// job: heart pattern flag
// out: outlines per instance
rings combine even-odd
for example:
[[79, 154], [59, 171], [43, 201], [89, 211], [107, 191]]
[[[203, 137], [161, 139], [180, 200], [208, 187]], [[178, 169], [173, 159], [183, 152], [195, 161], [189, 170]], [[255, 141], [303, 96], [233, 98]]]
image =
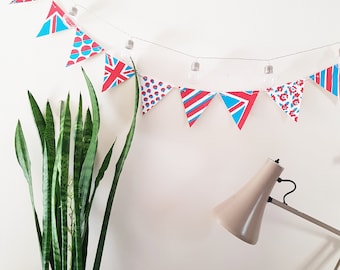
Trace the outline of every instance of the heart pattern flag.
[[191, 128], [193, 125], [205, 110], [212, 100], [216, 94], [215, 92], [202, 91], [202, 90], [187, 88], [180, 88], [180, 93], [184, 107], [187, 118], [188, 123]]
[[272, 88], [267, 88], [267, 92], [275, 103], [292, 119], [297, 123], [299, 115], [302, 97], [304, 89], [304, 80], [299, 80], [294, 82], [290, 82], [278, 87]]
[[12, 4], [18, 3], [31, 2], [35, 0], [13, 0], [9, 3]]
[[234, 121], [237, 125], [240, 130], [241, 130], [247, 118], [256, 99], [259, 92], [258, 90], [253, 90], [255, 91], [236, 91], [223, 93], [219, 93], [224, 103], [228, 110], [231, 114]]
[[130, 66], [126, 64], [118, 59], [114, 57], [112, 57], [107, 53], [105, 53], [105, 62], [104, 81], [102, 89], [102, 93], [103, 92], [120, 84], [132, 77], [135, 73], [134, 69]]
[[315, 73], [308, 77], [315, 82], [317, 84], [335, 96], [339, 97], [340, 88], [339, 77], [339, 69], [338, 65], [334, 65]]
[[157, 80], [150, 78], [146, 76], [143, 76], [141, 80], [140, 85], [142, 104], [142, 113], [145, 114], [149, 111], [171, 91], [173, 87], [169, 84], [162, 81]]
[[70, 28], [75, 26], [75, 25], [68, 15], [67, 15], [53, 0], [45, 22], [37, 36], [38, 37], [44, 36], [47, 35], [66, 30], [70, 29]]
[[69, 66], [89, 58], [93, 56], [98, 54], [104, 50], [99, 44], [95, 42], [86, 34], [81, 30], [78, 27], [76, 30], [76, 35], [74, 39], [73, 48], [71, 51], [69, 60], [68, 61], [66, 66]]

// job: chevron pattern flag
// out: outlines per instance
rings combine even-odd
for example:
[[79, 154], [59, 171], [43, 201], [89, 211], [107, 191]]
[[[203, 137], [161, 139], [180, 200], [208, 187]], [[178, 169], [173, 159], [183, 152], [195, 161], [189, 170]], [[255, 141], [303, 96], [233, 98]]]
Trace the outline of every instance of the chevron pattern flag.
[[57, 4], [56, 4], [53, 0], [48, 14], [46, 20], [37, 36], [38, 37], [51, 34], [62, 31], [70, 29], [70, 28], [76, 26], [73, 22]]
[[259, 92], [260, 91], [256, 90], [254, 91], [243, 91], [245, 92], [240, 91], [221, 93], [220, 94], [220, 95], [228, 110], [231, 114], [234, 121], [237, 125], [240, 130], [241, 130], [249, 114], [254, 103]]
[[339, 69], [338, 65], [333, 65], [316, 73], [311, 75], [309, 78], [311, 79], [317, 84], [335, 96], [339, 97], [340, 87], [340, 82], [339, 84], [340, 79], [339, 75]]
[[169, 84], [162, 81], [157, 80], [150, 78], [146, 76], [143, 76], [140, 83], [140, 87], [142, 100], [142, 113], [145, 114], [149, 111], [158, 103], [171, 91], [173, 87]]
[[13, 0], [9, 3], [11, 4], [22, 3], [27, 2], [31, 2], [35, 0]]
[[78, 27], [76, 30], [76, 35], [74, 39], [73, 48], [70, 54], [70, 58], [66, 66], [69, 66], [89, 58], [93, 56], [98, 54], [104, 50], [100, 45], [95, 42], [87, 35], [81, 30]]
[[185, 111], [190, 128], [197, 120], [205, 110], [212, 100], [216, 94], [215, 92], [209, 92], [195, 89], [185, 88], [180, 88], [180, 92], [185, 110]]
[[286, 83], [287, 84], [274, 88], [267, 88], [267, 92], [274, 102], [292, 119], [297, 123], [299, 115], [302, 97], [304, 89], [304, 80], [298, 80], [298, 81]]
[[135, 73], [134, 69], [133, 68], [114, 57], [112, 57], [107, 53], [105, 53], [105, 62], [104, 81], [102, 91], [103, 92], [118, 85], [132, 77]]

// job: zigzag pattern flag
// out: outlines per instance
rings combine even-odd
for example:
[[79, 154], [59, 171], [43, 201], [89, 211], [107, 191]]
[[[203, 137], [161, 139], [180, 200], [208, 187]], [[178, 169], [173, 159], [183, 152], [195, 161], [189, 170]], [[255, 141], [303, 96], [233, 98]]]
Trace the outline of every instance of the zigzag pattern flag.
[[299, 115], [301, 102], [304, 89], [304, 80], [299, 80], [294, 82], [290, 82], [276, 88], [267, 88], [267, 92], [271, 97], [276, 104], [292, 119], [296, 122], [298, 121], [298, 117]]
[[212, 100], [216, 94], [217, 93], [211, 92], [209, 92], [195, 89], [185, 88], [181, 88], [180, 91], [188, 122], [190, 127], [193, 125], [205, 110]]
[[81, 30], [78, 27], [76, 30], [76, 35], [74, 39], [73, 48], [70, 54], [70, 58], [66, 66], [69, 66], [89, 58], [93, 56], [98, 54], [104, 50], [100, 45], [95, 42], [87, 35]]
[[243, 91], [245, 92], [238, 91], [232, 92], [220, 93], [220, 95], [228, 110], [231, 114], [234, 121], [237, 125], [240, 130], [241, 130], [249, 114], [254, 103], [259, 92], [258, 90], [254, 91]]
[[111, 57], [107, 52], [105, 55], [105, 62], [104, 81], [102, 91], [103, 92], [107, 90], [116, 86], [132, 77], [135, 73], [134, 69], [130, 66], [121, 61], [114, 57]]
[[329, 92], [338, 97], [339, 97], [340, 87], [340, 82], [339, 84], [340, 79], [339, 74], [339, 69], [338, 65], [333, 65], [314, 74], [309, 77], [311, 79], [317, 84], [328, 91]]
[[35, 1], [33, 0], [13, 0], [9, 3], [12, 4], [21, 3]]
[[48, 14], [46, 20], [37, 36], [38, 37], [51, 34], [62, 31], [70, 29], [70, 28], [75, 26], [75, 25], [71, 19], [65, 13], [53, 0]]
[[142, 104], [142, 113], [145, 114], [167, 95], [172, 89], [171, 85], [162, 81], [159, 81], [151, 78], [151, 79], [146, 76], [143, 76], [140, 85]]

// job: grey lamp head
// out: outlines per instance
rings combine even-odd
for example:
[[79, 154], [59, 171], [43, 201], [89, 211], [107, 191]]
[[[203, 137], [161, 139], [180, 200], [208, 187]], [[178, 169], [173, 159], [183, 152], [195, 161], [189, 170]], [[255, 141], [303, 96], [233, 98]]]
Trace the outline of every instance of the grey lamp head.
[[277, 161], [268, 159], [265, 163], [249, 182], [247, 182], [243, 188], [226, 200], [214, 208], [214, 213], [221, 224], [225, 228], [237, 237], [250, 244], [255, 244], [257, 243], [261, 226], [264, 210], [273, 187], [282, 172], [284, 168], [279, 165]]

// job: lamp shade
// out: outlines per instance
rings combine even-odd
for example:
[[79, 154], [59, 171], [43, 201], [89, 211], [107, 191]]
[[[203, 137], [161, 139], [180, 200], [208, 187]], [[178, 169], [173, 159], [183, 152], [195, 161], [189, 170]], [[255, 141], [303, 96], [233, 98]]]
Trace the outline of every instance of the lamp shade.
[[223, 226], [238, 238], [250, 244], [256, 244], [258, 239], [264, 210], [273, 187], [280, 175], [283, 169], [277, 162], [270, 159], [268, 159], [265, 163], [249, 182], [247, 182], [243, 188], [226, 200], [214, 208], [214, 213], [221, 224]]

